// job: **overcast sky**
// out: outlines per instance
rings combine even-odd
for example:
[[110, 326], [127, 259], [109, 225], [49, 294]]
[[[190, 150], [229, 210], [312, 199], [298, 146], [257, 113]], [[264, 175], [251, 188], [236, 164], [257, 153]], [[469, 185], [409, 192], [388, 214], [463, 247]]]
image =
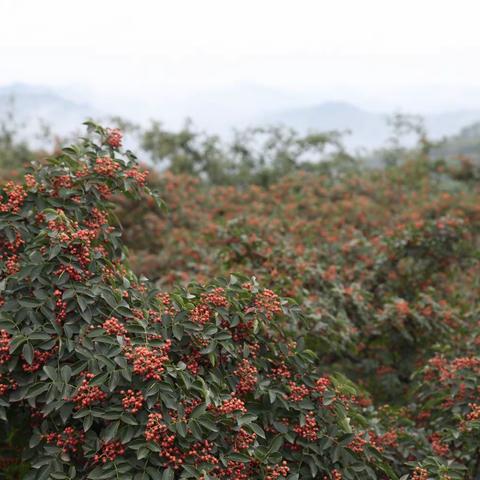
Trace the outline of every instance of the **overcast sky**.
[[0, 0], [0, 85], [18, 82], [87, 89], [98, 96], [108, 94], [146, 101], [164, 96], [185, 96], [201, 90], [223, 88], [239, 85], [259, 85], [292, 92], [316, 92], [352, 101], [362, 101], [373, 108], [418, 105], [419, 109], [431, 109], [436, 105], [464, 108], [470, 104], [479, 108], [480, 99], [472, 98], [480, 89], [480, 2], [475, 0], [170, 0]]

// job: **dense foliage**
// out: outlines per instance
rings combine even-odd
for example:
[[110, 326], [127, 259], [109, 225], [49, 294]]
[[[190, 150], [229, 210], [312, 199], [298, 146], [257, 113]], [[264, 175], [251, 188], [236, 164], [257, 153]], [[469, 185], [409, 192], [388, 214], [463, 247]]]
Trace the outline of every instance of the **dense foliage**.
[[[122, 151], [120, 133], [90, 124], [90, 135], [29, 172], [21, 183], [7, 183], [1, 192], [0, 217], [1, 316], [0, 323], [0, 451], [4, 478], [259, 479], [476, 479], [480, 471], [480, 325], [478, 319], [478, 244], [479, 226], [478, 187], [469, 162], [451, 163], [431, 156], [424, 136], [417, 150], [390, 150], [389, 157], [402, 158], [385, 168], [367, 169], [339, 149], [319, 165], [313, 160], [334, 137], [325, 136], [300, 137], [278, 130], [244, 132], [242, 157], [239, 161], [240, 134], [227, 152], [211, 139], [200, 140], [187, 129], [177, 136], [164, 133], [157, 124], [145, 136], [145, 146], [171, 165], [170, 171], [150, 174], [148, 185], [160, 191], [166, 210], [146, 186], [146, 173], [137, 167], [133, 154]], [[142, 278], [143, 274], [155, 281], [156, 287]]]

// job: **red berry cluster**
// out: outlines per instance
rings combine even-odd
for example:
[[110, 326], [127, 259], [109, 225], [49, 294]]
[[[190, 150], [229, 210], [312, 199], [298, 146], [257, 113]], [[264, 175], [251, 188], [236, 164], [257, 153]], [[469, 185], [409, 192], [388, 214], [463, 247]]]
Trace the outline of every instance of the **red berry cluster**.
[[9, 378], [2, 374], [0, 374], [0, 396], [4, 395], [5, 394], [10, 390], [15, 390], [19, 387], [18, 386], [17, 382], [10, 378]]
[[219, 307], [223, 307], [228, 308], [228, 301], [225, 295], [225, 289], [219, 287], [210, 292], [202, 295], [203, 302]]
[[110, 335], [121, 336], [127, 336], [128, 333], [125, 327], [120, 323], [118, 319], [114, 317], [109, 318], [103, 322], [102, 327], [105, 331], [107, 333]]
[[124, 455], [125, 451], [125, 447], [123, 445], [120, 441], [112, 441], [104, 444], [101, 449], [99, 453], [95, 454], [93, 459], [94, 463], [103, 463], [112, 462], [118, 457]]
[[207, 440], [199, 442], [195, 442], [190, 449], [184, 456], [185, 458], [189, 457], [193, 459], [195, 465], [207, 464], [216, 465], [219, 463], [219, 460], [211, 453], [214, 447], [213, 443]]
[[247, 413], [247, 410], [243, 401], [237, 397], [233, 397], [228, 399], [223, 402], [221, 406], [216, 409], [218, 413], [223, 414], [231, 414], [236, 412]]
[[74, 453], [78, 452], [85, 439], [85, 435], [83, 431], [78, 431], [70, 426], [66, 427], [62, 433], [52, 433], [44, 435], [45, 441], [49, 444], [54, 444], [60, 448], [66, 453], [69, 452]]
[[72, 401], [76, 403], [76, 409], [78, 410], [82, 408], [85, 408], [95, 403], [104, 401], [107, 397], [106, 393], [101, 390], [99, 386], [93, 386], [89, 385], [90, 380], [91, 380], [96, 376], [91, 373], [83, 373], [84, 380], [82, 382], [76, 393], [72, 398]]
[[[32, 373], [38, 371], [42, 366], [46, 364], [51, 357], [57, 352], [58, 348], [56, 347], [48, 351], [34, 350], [34, 355], [32, 363], [30, 364], [24, 360], [22, 364], [22, 369], [26, 372]], [[23, 354], [22, 357], [24, 359]]]
[[304, 385], [297, 385], [297, 384], [293, 382], [289, 382], [290, 393], [288, 397], [288, 399], [294, 402], [300, 402], [310, 394], [310, 392], [309, 388]]
[[192, 322], [202, 325], [204, 325], [210, 320], [211, 316], [211, 311], [208, 305], [201, 303], [192, 310], [190, 314], [190, 318]]
[[4, 190], [7, 195], [6, 203], [0, 203], [0, 212], [5, 213], [11, 212], [12, 213], [18, 213], [20, 210], [20, 208], [23, 204], [27, 195], [22, 185], [10, 181], [5, 185]]
[[55, 177], [54, 178], [52, 182], [53, 186], [55, 192], [53, 196], [56, 196], [61, 188], [69, 189], [73, 187], [73, 182], [71, 177], [67, 175], [63, 175]]
[[316, 381], [315, 388], [315, 389], [318, 393], [323, 394], [331, 384], [330, 378], [326, 377], [321, 377]]
[[361, 435], [362, 434], [357, 434], [353, 439], [347, 446], [351, 450], [356, 453], [363, 453], [365, 447], [368, 443], [368, 441], [364, 439]]
[[470, 406], [471, 411], [468, 415], [467, 413], [467, 420], [469, 421], [473, 421], [480, 420], [480, 405], [472, 403], [469, 403], [469, 408]]
[[239, 452], [247, 449], [255, 442], [256, 438], [256, 434], [254, 433], [249, 434], [245, 429], [241, 428], [236, 435], [234, 441], [234, 446], [233, 448], [235, 452]]
[[191, 353], [184, 357], [184, 361], [187, 366], [187, 368], [192, 375], [198, 375], [200, 368], [200, 361], [202, 357], [202, 356], [197, 349], [192, 349]]
[[120, 168], [119, 164], [109, 157], [100, 157], [96, 159], [95, 164], [94, 170], [97, 174], [109, 177], [114, 177], [116, 173]]
[[62, 300], [63, 292], [59, 289], [55, 290], [54, 295], [56, 298], [56, 304], [55, 302], [56, 310], [56, 320], [58, 324], [63, 324], [64, 320], [65, 322], [66, 316], [67, 302]]
[[305, 424], [296, 426], [294, 428], [295, 433], [301, 437], [307, 440], [312, 442], [316, 440], [318, 436], [319, 428], [316, 421], [314, 413], [309, 412], [305, 418]]
[[423, 468], [419, 467], [416, 467], [414, 471], [412, 476], [412, 480], [428, 480], [429, 476], [429, 474], [427, 470]]
[[5, 363], [9, 361], [11, 358], [10, 350], [10, 346], [11, 336], [6, 330], [2, 329], [1, 331], [0, 329], [0, 365]]
[[212, 474], [214, 478], [225, 480], [248, 480], [252, 478], [255, 478], [258, 473], [257, 463], [252, 461], [248, 463], [241, 462], [239, 461], [229, 460], [226, 469], [218, 466], [214, 469]]
[[25, 183], [28, 188], [31, 189], [35, 188], [37, 184], [36, 180], [34, 176], [30, 174], [25, 174], [24, 177]]
[[174, 470], [183, 464], [183, 456], [178, 447], [175, 447], [175, 435], [168, 433], [168, 428], [163, 421], [163, 416], [159, 413], [150, 413], [148, 419], [144, 435], [147, 441], [151, 441], [157, 443], [161, 448], [160, 455], [165, 458], [166, 463], [173, 466]]
[[234, 373], [239, 379], [238, 383], [235, 390], [236, 394], [240, 395], [244, 395], [253, 391], [254, 391], [258, 380], [258, 369], [247, 360], [249, 359], [243, 359], [240, 365], [235, 369]]
[[156, 297], [160, 302], [161, 304], [161, 308], [160, 306], [162, 313], [163, 313], [170, 316], [174, 316], [176, 312], [169, 294], [167, 293], [159, 293]]
[[442, 444], [442, 439], [440, 434], [438, 433], [434, 433], [428, 437], [432, 447], [432, 449], [436, 455], [441, 456], [446, 456], [449, 454], [450, 450], [449, 446], [443, 443]]
[[276, 480], [280, 477], [285, 477], [285, 479], [288, 475], [290, 470], [288, 466], [286, 461], [283, 461], [281, 465], [277, 465], [273, 467], [268, 466], [266, 470], [267, 470], [267, 475], [265, 476], [265, 480]]
[[108, 129], [107, 130], [107, 136], [106, 143], [111, 147], [115, 149], [116, 149], [122, 146], [122, 135], [121, 131], [117, 128], [110, 128]]
[[8, 275], [12, 275], [16, 273], [20, 270], [19, 261], [18, 255], [14, 254], [13, 254], [6, 260], [5, 265], [6, 267], [6, 271]]
[[278, 365], [274, 366], [271, 368], [271, 372], [268, 377], [280, 379], [286, 378], [284, 379], [290, 379], [292, 375], [289, 369], [286, 364], [282, 360]]
[[83, 277], [83, 276], [76, 268], [71, 265], [61, 265], [55, 272], [55, 276], [56, 274], [59, 278], [60, 277], [65, 273], [69, 276], [70, 279], [76, 282], [78, 282], [82, 281]]
[[123, 395], [122, 402], [123, 408], [133, 414], [137, 413], [142, 407], [144, 402], [144, 398], [141, 391], [135, 391], [131, 389], [119, 392]]
[[133, 168], [125, 171], [125, 176], [129, 178], [133, 178], [135, 180], [139, 187], [141, 187], [145, 186], [146, 180], [148, 176], [148, 171], [140, 171], [137, 166]]
[[144, 434], [147, 441], [159, 442], [162, 436], [167, 432], [168, 428], [163, 421], [163, 417], [161, 413], [149, 413], [148, 419], [145, 432]]
[[125, 355], [128, 360], [133, 363], [133, 372], [141, 376], [147, 380], [152, 379], [159, 381], [164, 370], [164, 365], [168, 360], [168, 354], [171, 344], [171, 340], [167, 340], [162, 348], [150, 348], [146, 346], [141, 346], [137, 347], [132, 351], [126, 351]]
[[[331, 476], [331, 480], [342, 480], [343, 476], [342, 475], [338, 470], [334, 469], [333, 469], [330, 474]], [[330, 478], [325, 475], [323, 478], [323, 480], [330, 480], [328, 479]]]
[[266, 289], [257, 294], [254, 303], [257, 310], [264, 313], [267, 319], [270, 320], [274, 317], [274, 315], [282, 313], [281, 304], [279, 298], [274, 292], [268, 289]]
[[379, 452], [383, 452], [385, 447], [398, 448], [398, 436], [397, 432], [393, 431], [386, 432], [384, 435], [377, 435], [375, 432], [371, 431], [368, 433], [369, 437], [369, 441], [370, 445], [377, 449]]

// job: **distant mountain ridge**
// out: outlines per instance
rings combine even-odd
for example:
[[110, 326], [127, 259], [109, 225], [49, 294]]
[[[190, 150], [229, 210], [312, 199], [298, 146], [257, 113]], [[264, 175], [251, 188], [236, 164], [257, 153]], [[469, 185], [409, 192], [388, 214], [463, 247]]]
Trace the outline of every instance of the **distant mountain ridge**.
[[68, 134], [78, 129], [83, 121], [88, 118], [99, 115], [99, 112], [88, 104], [76, 102], [60, 95], [50, 88], [41, 86], [35, 86], [18, 83], [3, 87], [0, 87], [0, 118], [12, 112], [16, 120], [26, 125], [27, 133], [32, 129], [37, 122], [41, 120], [52, 126], [53, 129], [60, 134]]
[[[275, 113], [262, 118], [262, 123], [271, 124], [281, 124], [295, 129], [301, 132], [312, 130], [328, 131], [329, 130], [350, 131], [349, 135], [345, 137], [346, 144], [352, 147], [359, 147], [374, 148], [385, 143], [391, 132], [387, 122], [389, 114], [369, 112], [347, 102], [326, 102], [316, 106], [304, 108], [293, 109]], [[428, 134], [433, 138], [437, 139], [455, 134], [465, 127], [480, 121], [480, 110], [461, 110], [436, 114], [424, 115], [423, 117]]]
[[[345, 101], [329, 101], [309, 106], [306, 97], [263, 87], [246, 85], [228, 89], [221, 89], [200, 95], [194, 95], [169, 103], [157, 108], [153, 97], [149, 117], [141, 109], [141, 101], [137, 103], [138, 111], [132, 109], [130, 118], [135, 121], [145, 121], [151, 116], [172, 125], [171, 119], [180, 112], [184, 115], [190, 115], [199, 127], [211, 133], [227, 134], [231, 128], [236, 127], [282, 124], [303, 132], [311, 130], [322, 131], [351, 131], [349, 135], [345, 136], [345, 144], [351, 148], [365, 147], [369, 149], [381, 146], [392, 132], [387, 124], [388, 114], [380, 112], [372, 112]], [[18, 83], [0, 87], [0, 118], [12, 109], [17, 120], [28, 125], [27, 134], [40, 119], [51, 125], [53, 131], [63, 135], [78, 131], [82, 122], [89, 118], [100, 119], [119, 112], [102, 111], [93, 104], [78, 101], [74, 95], [65, 95], [50, 87]], [[435, 139], [456, 134], [462, 129], [480, 120], [480, 110], [460, 110], [423, 116], [429, 135]], [[111, 103], [122, 104], [120, 99], [117, 103], [113, 98]]]

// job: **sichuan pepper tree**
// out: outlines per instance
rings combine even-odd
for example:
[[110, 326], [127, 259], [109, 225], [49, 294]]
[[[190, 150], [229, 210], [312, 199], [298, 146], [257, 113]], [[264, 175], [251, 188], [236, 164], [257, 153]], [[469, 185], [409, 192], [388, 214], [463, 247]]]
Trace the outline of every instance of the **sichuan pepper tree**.
[[313, 353], [297, 349], [294, 341], [276, 328], [288, 317], [290, 323], [298, 321], [299, 311], [270, 290], [260, 288], [254, 279], [235, 277], [202, 286], [196, 284], [169, 294], [161, 293], [135, 277], [124, 262], [125, 255], [119, 235], [110, 218], [112, 196], [121, 193], [134, 195], [144, 191], [145, 174], [139, 170], [131, 152], [121, 153], [121, 133], [88, 124], [98, 143], [86, 138], [26, 175], [24, 184], [8, 183], [0, 192], [0, 264], [1, 284], [0, 343], [0, 425], [5, 478], [19, 478], [23, 470], [26, 479], [173, 479], [177, 478], [218, 479], [391, 479], [397, 477], [381, 457], [381, 438], [372, 439], [359, 412], [356, 389], [342, 377], [316, 371]]

